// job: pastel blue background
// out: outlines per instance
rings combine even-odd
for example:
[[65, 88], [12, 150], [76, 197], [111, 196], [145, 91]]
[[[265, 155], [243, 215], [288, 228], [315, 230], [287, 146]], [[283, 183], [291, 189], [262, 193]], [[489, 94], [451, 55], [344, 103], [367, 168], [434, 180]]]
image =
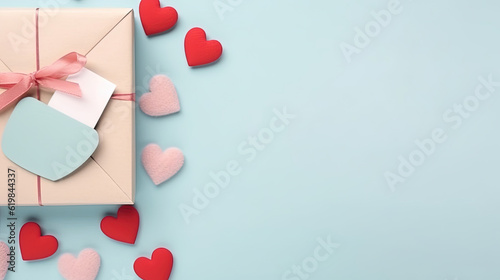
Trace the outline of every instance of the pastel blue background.
[[[137, 109], [137, 207], [141, 215], [141, 228], [135, 246], [122, 245], [105, 237], [98, 228], [101, 218], [118, 207], [113, 206], [18, 208], [19, 223], [33, 219], [40, 222], [47, 233], [57, 236], [60, 242], [59, 252], [50, 259], [29, 263], [18, 260], [16, 273], [7, 275], [7, 279], [62, 279], [57, 270], [57, 259], [63, 252], [77, 253], [88, 246], [97, 249], [103, 259], [98, 279], [137, 280], [132, 268], [133, 261], [140, 256], [149, 256], [155, 247], [166, 246], [174, 253], [175, 261], [172, 279], [228, 280], [237, 279], [280, 279], [294, 265], [313, 255], [318, 239], [329, 236], [341, 246], [310, 275], [308, 279], [463, 280], [472, 279], [491, 280], [500, 278], [500, 149], [500, 98], [494, 93], [456, 130], [442, 119], [443, 113], [473, 93], [480, 75], [500, 81], [500, 52], [498, 2], [491, 0], [467, 1], [400, 0], [403, 9], [349, 64], [339, 48], [342, 41], [352, 45], [356, 27], [362, 28], [373, 19], [370, 12], [387, 8], [388, 0], [243, 1], [221, 19], [213, 8], [213, 0], [161, 1], [175, 7], [181, 16], [178, 25], [170, 33], [149, 38], [144, 35], [136, 12], [137, 94], [145, 93], [150, 75], [164, 73], [172, 79], [179, 93], [182, 110], [179, 114], [160, 118], [150, 118]], [[140, 150], [153, 141], [164, 148], [176, 146], [185, 152], [186, 164], [180, 173], [161, 186], [155, 187], [140, 164]], [[442, 128], [449, 138], [404, 182], [392, 192], [384, 178], [385, 171], [396, 171], [400, 155], [407, 157], [416, 147], [413, 141], [429, 137], [435, 128]], [[209, 172], [222, 170], [233, 158], [241, 164], [242, 172], [187, 225], [182, 217], [178, 205], [191, 203], [194, 188], [199, 189], [211, 181]], [[220, 40], [224, 47], [223, 57], [217, 64], [193, 70], [186, 65], [183, 47], [184, 34], [194, 26], [203, 27], [211, 38]], [[275, 109], [284, 108], [297, 117], [249, 162], [238, 151], [239, 144], [267, 127]], [[138, 13], [138, 1], [67, 0], [67, 7], [134, 7]], [[0, 6], [46, 6], [48, 1], [0, 0]], [[0, 240], [6, 237], [4, 206], [0, 215]]]

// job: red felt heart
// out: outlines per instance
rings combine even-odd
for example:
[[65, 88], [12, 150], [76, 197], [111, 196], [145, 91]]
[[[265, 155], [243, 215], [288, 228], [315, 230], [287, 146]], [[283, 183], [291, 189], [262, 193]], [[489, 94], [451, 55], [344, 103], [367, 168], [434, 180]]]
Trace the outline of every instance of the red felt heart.
[[206, 41], [206, 34], [204, 30], [200, 28], [193, 28], [186, 33], [185, 42], [185, 52], [187, 60], [189, 66], [199, 66], [211, 63], [219, 59], [222, 54], [223, 49], [221, 44], [218, 40], [214, 40]]
[[173, 265], [173, 255], [168, 249], [164, 248], [157, 248], [153, 253], [151, 259], [143, 257], [138, 258], [134, 263], [134, 270], [139, 277], [144, 280], [168, 280], [170, 276]]
[[125, 205], [120, 207], [117, 213], [117, 217], [108, 216], [102, 219], [100, 226], [103, 233], [110, 238], [125, 243], [134, 244], [136, 239], [139, 227], [139, 213], [134, 207], [129, 205]]
[[37, 223], [33, 222], [28, 222], [22, 226], [19, 235], [20, 248], [21, 252], [22, 259], [26, 261], [37, 260], [43, 259], [51, 256], [57, 251], [58, 247], [58, 242], [56, 238], [50, 235], [42, 236], [40, 227]]
[[172, 7], [167, 7], [161, 8], [160, 1], [158, 0], [141, 0], [139, 7], [139, 11], [142, 24], [145, 32], [148, 36], [164, 32], [172, 28], [177, 22], [178, 18], [178, 14], [176, 10]]

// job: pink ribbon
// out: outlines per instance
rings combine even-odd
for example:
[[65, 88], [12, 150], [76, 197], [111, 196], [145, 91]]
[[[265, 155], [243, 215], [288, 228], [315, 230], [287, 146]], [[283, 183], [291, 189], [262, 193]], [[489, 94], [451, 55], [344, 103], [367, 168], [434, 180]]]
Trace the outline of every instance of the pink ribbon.
[[79, 72], [85, 65], [87, 61], [86, 57], [73, 51], [59, 59], [51, 65], [40, 69], [30, 74], [14, 73], [9, 72], [5, 73], [0, 73], [0, 88], [9, 89], [0, 95], [0, 110], [4, 110], [3, 109], [19, 99], [35, 85], [60, 91], [74, 96], [81, 97], [82, 93], [80, 87], [77, 83], [66, 81], [61, 79], [69, 75]]

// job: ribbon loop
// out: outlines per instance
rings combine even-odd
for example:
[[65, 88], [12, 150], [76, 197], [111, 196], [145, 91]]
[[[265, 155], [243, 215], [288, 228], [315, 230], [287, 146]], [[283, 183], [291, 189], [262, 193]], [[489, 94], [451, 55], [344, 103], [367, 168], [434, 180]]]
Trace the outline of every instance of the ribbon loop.
[[4, 93], [0, 94], [0, 111], [19, 99], [29, 91], [33, 86], [38, 85], [55, 90], [58, 90], [81, 98], [82, 94], [80, 87], [77, 83], [66, 81], [61, 79], [69, 75], [77, 73], [84, 67], [87, 61], [86, 57], [75, 52], [72, 52], [60, 58], [51, 65], [29, 74], [15, 73], [0, 73], [0, 88], [8, 89]]

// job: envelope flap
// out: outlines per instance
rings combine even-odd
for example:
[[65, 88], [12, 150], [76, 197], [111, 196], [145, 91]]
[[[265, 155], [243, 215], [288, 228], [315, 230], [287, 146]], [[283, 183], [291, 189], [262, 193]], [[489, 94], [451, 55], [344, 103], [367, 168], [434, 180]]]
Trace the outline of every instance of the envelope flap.
[[0, 72], [11, 72], [10, 68], [7, 65], [4, 61], [0, 59]]
[[39, 40], [40, 62], [42, 66], [49, 65], [62, 56], [70, 52], [77, 52], [83, 54], [87, 54], [133, 10], [129, 9], [62, 9], [50, 12], [50, 9], [40, 9], [39, 16]]
[[133, 93], [135, 89], [134, 80], [134, 32], [129, 32], [134, 29], [134, 21], [133, 10], [132, 10], [89, 52], [86, 55], [88, 60], [87, 67], [101, 76], [117, 85], [115, 93], [124, 94], [128, 94]]
[[[130, 196], [134, 198], [135, 182], [135, 166], [134, 115], [135, 101], [110, 100], [96, 128], [99, 133], [100, 139], [99, 146], [93, 156], [96, 162], [115, 180], [122, 190]], [[134, 93], [135, 87], [134, 80], [134, 33], [129, 31], [134, 29], [134, 20], [132, 11], [87, 54], [88, 62], [87, 67], [117, 85], [115, 93], [122, 94], [129, 94]]]
[[96, 128], [99, 134], [99, 145], [93, 156], [97, 164], [116, 182], [123, 192], [133, 199], [135, 194], [135, 161], [134, 116], [134, 102], [126, 101], [111, 100], [108, 105]]
[[41, 196], [43, 205], [58, 205], [63, 204], [78, 205], [89, 204], [90, 201], [93, 204], [124, 204], [133, 204], [133, 199], [128, 194], [124, 193], [114, 180], [92, 159], [89, 159], [81, 168], [64, 179], [64, 185], [48, 180], [42, 178], [41, 185]]

